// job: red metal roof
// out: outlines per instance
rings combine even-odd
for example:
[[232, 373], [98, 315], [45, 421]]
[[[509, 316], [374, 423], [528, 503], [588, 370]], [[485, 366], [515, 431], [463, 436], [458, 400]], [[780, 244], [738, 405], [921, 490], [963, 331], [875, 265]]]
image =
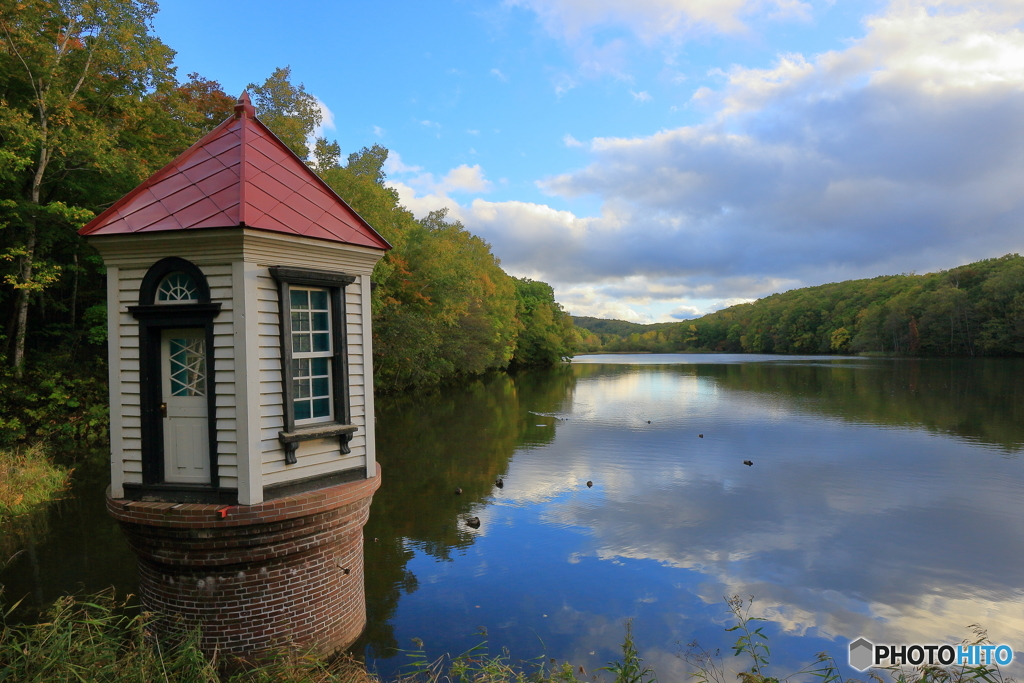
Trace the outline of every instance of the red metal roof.
[[236, 113], [81, 229], [80, 235], [106, 235], [240, 226], [382, 249], [390, 249], [390, 245], [257, 118], [247, 93], [243, 92], [235, 108]]

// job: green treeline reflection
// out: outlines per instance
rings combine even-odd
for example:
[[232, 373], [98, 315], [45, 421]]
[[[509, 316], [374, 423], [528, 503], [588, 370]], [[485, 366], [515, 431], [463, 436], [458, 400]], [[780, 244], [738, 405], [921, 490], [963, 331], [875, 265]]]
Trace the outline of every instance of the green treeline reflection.
[[[554, 440], [558, 414], [571, 399], [576, 378], [572, 366], [560, 365], [550, 369], [486, 375], [465, 385], [377, 399], [377, 447], [383, 475], [382, 486], [374, 497], [370, 518], [364, 530], [368, 627], [355, 651], [367, 645], [375, 657], [393, 657], [398, 646], [390, 622], [402, 593], [409, 593], [417, 589], [417, 580], [406, 567], [416, 548], [440, 561], [451, 561], [451, 554], [472, 545], [475, 535], [461, 520], [493, 495], [495, 480], [506, 474], [511, 457], [518, 448], [544, 445]], [[463, 494], [453, 493], [458, 486]]]
[[867, 363], [834, 361], [820, 364], [754, 363], [690, 366], [698, 377], [713, 378], [719, 386], [727, 389], [780, 395], [798, 400], [801, 410], [838, 417], [846, 420], [883, 425], [920, 426], [930, 430], [980, 441], [1014, 453], [1024, 448], [1024, 364], [1021, 359], [905, 359]]

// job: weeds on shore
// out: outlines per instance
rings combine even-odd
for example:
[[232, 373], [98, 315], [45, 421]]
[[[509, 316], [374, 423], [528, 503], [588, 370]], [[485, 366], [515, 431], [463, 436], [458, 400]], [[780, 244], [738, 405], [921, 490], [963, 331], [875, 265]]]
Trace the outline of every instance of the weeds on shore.
[[[490, 655], [485, 641], [456, 656], [444, 655], [432, 660], [426, 656], [423, 641], [415, 637], [413, 641], [417, 648], [403, 653], [409, 659], [396, 683], [578, 683], [573, 666], [568, 661], [560, 665], [553, 659], [549, 660], [543, 656], [525, 663], [512, 664], [508, 650], [503, 648], [499, 655]], [[486, 638], [486, 630], [482, 628], [478, 633]]]
[[[152, 614], [144, 612], [135, 616], [127, 616], [127, 600], [119, 600], [109, 591], [83, 600], [66, 595], [55, 602], [40, 623], [28, 626], [9, 626], [0, 622], [0, 682], [5, 683], [302, 683], [376, 683], [360, 663], [345, 658], [323, 659], [307, 653], [282, 651], [250, 666], [223, 667], [226, 662], [216, 656], [208, 657], [199, 649], [199, 632], [192, 629], [176, 640], [157, 639], [151, 630]], [[16, 604], [0, 615], [4, 620], [17, 608]]]
[[0, 524], [8, 523], [14, 518], [29, 512], [36, 506], [52, 499], [69, 484], [71, 471], [52, 464], [40, 443], [33, 446], [0, 450]]
[[[828, 652], [819, 652], [811, 663], [797, 671], [781, 678], [765, 674], [771, 652], [762, 626], [754, 628], [752, 622], [767, 621], [763, 618], [749, 616], [754, 597], [745, 600], [737, 596], [725, 599], [736, 622], [727, 632], [738, 632], [739, 636], [732, 647], [734, 656], [748, 655], [752, 665], [749, 671], [741, 671], [736, 674], [741, 683], [786, 683], [819, 679], [819, 683], [865, 683], [857, 678], [845, 678], [836, 660]], [[987, 665], [942, 667], [934, 665], [908, 666], [893, 666], [866, 671], [865, 676], [873, 683], [1015, 683], [1013, 679], [1004, 676], [998, 665]], [[701, 647], [697, 641], [692, 641], [680, 657], [695, 669], [689, 675], [699, 683], [728, 683], [728, 677], [721, 657], [717, 650], [714, 655]], [[990, 644], [987, 631], [975, 623], [969, 627], [974, 636], [961, 642], [966, 645]]]
[[[51, 607], [40, 624], [8, 627], [5, 621], [18, 605], [0, 613], [0, 683], [381, 683], [379, 678], [367, 673], [362, 664], [346, 657], [323, 658], [313, 654], [284, 649], [259, 661], [245, 664], [207, 656], [200, 650], [198, 631], [188, 631], [176, 640], [156, 639], [152, 630], [153, 615], [145, 612], [129, 617], [125, 600], [117, 600], [110, 591], [84, 599], [61, 597]], [[394, 683], [579, 683], [587, 678], [583, 669], [543, 658], [515, 665], [504, 648], [497, 656], [489, 653], [484, 642], [459, 655], [427, 659], [422, 641], [416, 641], [417, 649], [405, 653], [409, 663]], [[725, 630], [739, 634], [732, 648], [734, 657], [747, 657], [751, 668], [735, 674], [741, 683], [851, 683], [863, 683], [843, 676], [838, 664], [827, 652], [818, 653], [813, 662], [784, 678], [768, 675], [771, 652], [759, 618], [749, 616], [753, 599], [743, 600], [736, 596], [726, 600], [736, 624]], [[995, 665], [941, 668], [936, 666], [896, 667], [868, 671], [866, 677], [872, 683], [1015, 683]], [[626, 622], [621, 658], [599, 669], [612, 675], [614, 683], [657, 683], [656, 673], [643, 662], [633, 638], [631, 621]], [[694, 668], [689, 676], [699, 683], [732, 683], [720, 654], [707, 652], [694, 641], [680, 657]], [[973, 636], [963, 644], [988, 644], [988, 634], [980, 627], [972, 624]]]

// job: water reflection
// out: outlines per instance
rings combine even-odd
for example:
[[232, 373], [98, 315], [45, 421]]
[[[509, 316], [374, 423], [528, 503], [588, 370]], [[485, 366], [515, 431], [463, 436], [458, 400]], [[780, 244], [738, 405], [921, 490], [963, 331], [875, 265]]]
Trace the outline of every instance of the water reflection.
[[[880, 641], [958, 641], [974, 621], [989, 627], [994, 640], [1015, 644], [1024, 639], [1024, 471], [1024, 362], [1017, 360], [886, 360], [707, 356], [594, 358], [543, 372], [488, 376], [463, 387], [378, 400], [378, 447], [385, 477], [365, 528], [368, 628], [359, 646], [381, 673], [390, 674], [406, 660], [398, 651], [422, 637], [429, 656], [461, 652], [479, 643], [478, 627], [486, 628], [491, 646], [508, 646], [517, 659], [545, 654], [593, 669], [618, 656], [624, 618], [634, 617], [636, 642], [664, 680], [684, 677], [678, 647], [696, 638], [711, 648], [726, 647], [724, 594], [755, 595], [755, 608], [770, 618], [774, 660], [792, 671], [822, 649], [842, 657], [849, 638], [861, 635]], [[116, 586], [122, 592], [135, 590], [136, 561], [102, 502], [108, 476], [104, 457], [87, 458], [76, 473], [71, 497], [52, 507], [30, 543], [0, 575], [9, 602], [28, 594], [31, 604], [46, 604], [62, 593]], [[464, 525], [466, 516], [481, 517], [479, 530]]]
[[564, 365], [549, 373], [523, 375], [515, 379], [505, 374], [494, 374], [461, 387], [378, 400], [378, 455], [385, 472], [382, 486], [375, 495], [370, 518], [365, 528], [368, 628], [361, 641], [374, 657], [390, 657], [400, 645], [395, 638], [393, 618], [401, 595], [416, 590], [419, 580], [406, 566], [417, 551], [445, 563], [488, 530], [472, 530], [462, 522], [467, 516], [480, 514], [480, 508], [491, 496], [496, 478], [506, 475], [509, 461], [518, 448], [539, 448], [554, 441], [557, 416], [572, 398], [573, 368]]
[[[714, 646], [729, 644], [716, 625], [724, 616], [723, 594], [753, 594], [775, 625], [775, 651], [796, 666], [822, 648], [841, 655], [849, 637], [930, 642], [961, 639], [973, 621], [987, 625], [995, 638], [1014, 643], [1024, 637], [1021, 504], [1024, 482], [1016, 456], [1023, 446], [1021, 364], [1017, 361], [922, 361], [789, 359], [750, 363], [709, 363], [650, 365], [580, 363], [549, 376], [541, 373], [489, 380], [466, 391], [385, 406], [382, 413], [381, 457], [389, 476], [370, 517], [381, 535], [404, 528], [379, 550], [382, 566], [403, 566], [407, 575], [375, 586], [370, 653], [380, 659], [419, 636], [428, 642], [428, 654], [459, 650], [475, 644], [471, 631], [485, 625], [493, 642], [510, 645], [520, 657], [546, 653], [594, 668], [614, 656], [624, 617], [637, 617], [638, 642], [667, 675], [682, 667], [672, 653], [695, 636]], [[479, 533], [458, 526], [459, 516], [472, 513], [484, 520]], [[460, 482], [469, 495], [454, 497], [449, 491]], [[492, 487], [498, 474], [507, 474], [505, 489]], [[432, 446], [414, 446], [425, 431]], [[384, 672], [397, 660], [378, 662]]]
[[[137, 563], [116, 523], [106, 512], [104, 492], [109, 482], [109, 457], [104, 449], [97, 449], [75, 459], [71, 487], [58, 501], [41, 506], [30, 514], [16, 520], [0, 532], [0, 583], [8, 606], [22, 599], [21, 605], [10, 620], [33, 620], [58, 597], [71, 593], [90, 594], [114, 586], [122, 597], [137, 590]], [[68, 459], [67, 454], [58, 453], [58, 458]]]

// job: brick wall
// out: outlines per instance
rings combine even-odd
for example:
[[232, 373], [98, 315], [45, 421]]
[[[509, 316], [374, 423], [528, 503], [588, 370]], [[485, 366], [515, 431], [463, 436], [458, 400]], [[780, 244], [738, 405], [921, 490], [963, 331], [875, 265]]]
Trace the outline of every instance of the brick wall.
[[139, 559], [141, 600], [145, 609], [162, 614], [155, 627], [169, 635], [184, 627], [200, 625], [203, 651], [248, 658], [265, 650], [283, 646], [310, 647], [328, 652], [351, 645], [365, 627], [362, 532], [374, 491], [381, 485], [379, 467], [376, 477], [246, 506], [160, 503], [107, 498], [108, 512], [117, 519]]

